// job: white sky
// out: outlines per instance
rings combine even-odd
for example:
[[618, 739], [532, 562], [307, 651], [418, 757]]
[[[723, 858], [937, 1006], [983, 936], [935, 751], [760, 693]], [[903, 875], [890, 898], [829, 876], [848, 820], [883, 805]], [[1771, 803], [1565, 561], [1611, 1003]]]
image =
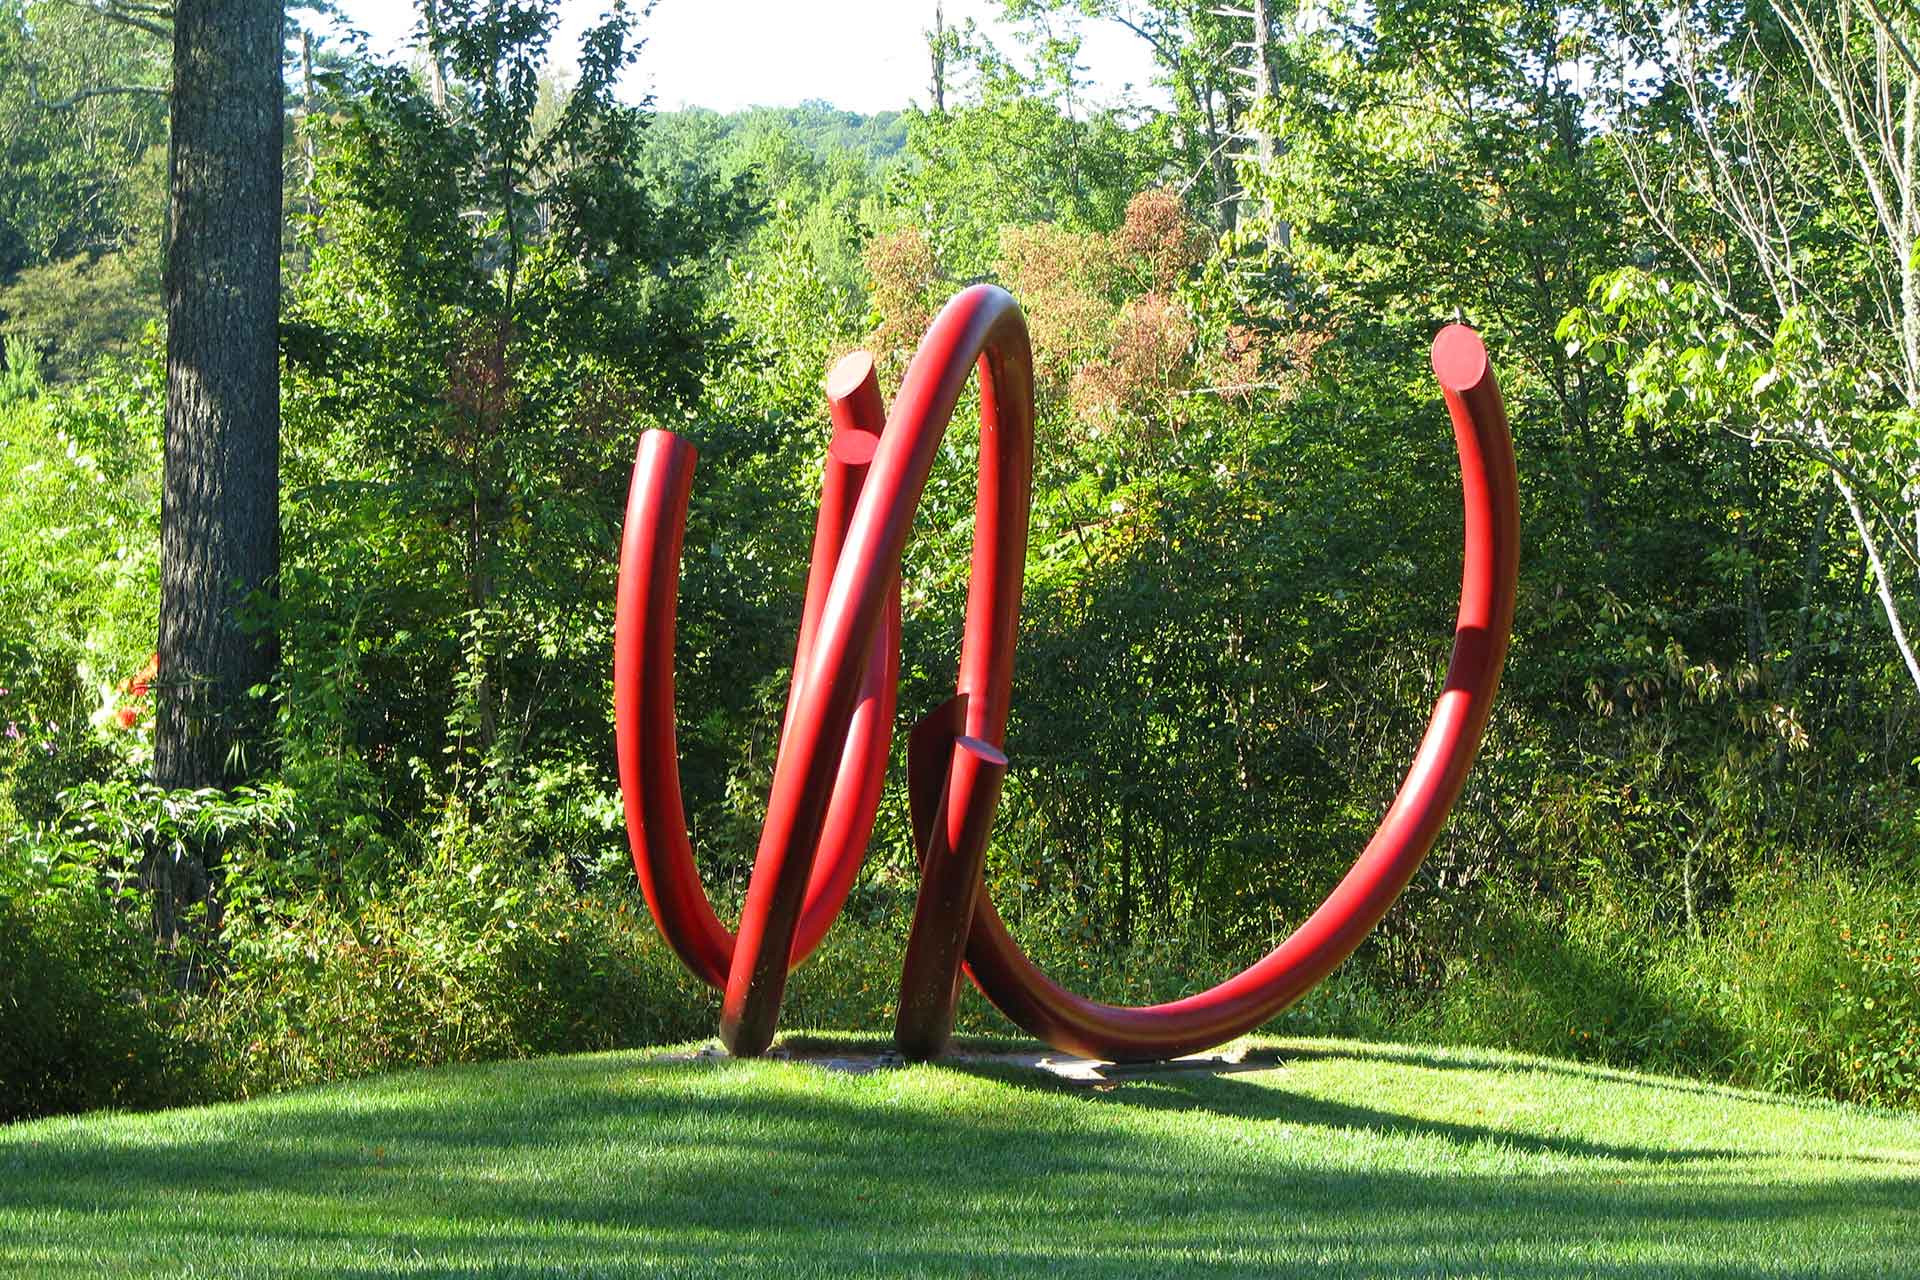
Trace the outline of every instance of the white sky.
[[[864, 114], [926, 102], [929, 72], [923, 31], [932, 25], [934, 0], [659, 0], [651, 16], [638, 23], [646, 44], [624, 87], [629, 100], [651, 89], [661, 110], [695, 104], [726, 112], [753, 105], [791, 106], [815, 97]], [[1149, 84], [1153, 69], [1145, 42], [1120, 27], [1102, 23], [1088, 26], [1082, 56], [1100, 99], [1162, 102], [1165, 93]], [[368, 32], [375, 53], [403, 53], [416, 19], [416, 8], [403, 0], [339, 0], [351, 24]], [[553, 47], [557, 57], [570, 63], [581, 32], [603, 10], [602, 0], [561, 0], [562, 24]], [[955, 26], [970, 17], [993, 29], [996, 44], [1012, 53], [1017, 47], [1008, 32], [992, 19], [1000, 7], [996, 0], [945, 0], [946, 22]]]

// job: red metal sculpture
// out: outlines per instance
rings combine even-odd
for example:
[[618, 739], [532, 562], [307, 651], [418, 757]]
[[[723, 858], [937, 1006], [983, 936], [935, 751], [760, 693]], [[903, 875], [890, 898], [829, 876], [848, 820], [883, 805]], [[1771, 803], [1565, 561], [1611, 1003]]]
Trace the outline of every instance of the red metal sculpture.
[[911, 518], [971, 366], [981, 370], [981, 442], [972, 569], [956, 696], [919, 722], [908, 739], [908, 793], [923, 876], [903, 966], [896, 1039], [908, 1058], [935, 1057], [948, 1041], [962, 972], [1015, 1023], [1059, 1049], [1117, 1061], [1159, 1060], [1214, 1046], [1251, 1030], [1302, 996], [1354, 951], [1407, 883], [1439, 832], [1477, 750], [1498, 685], [1512, 623], [1519, 548], [1516, 470], [1501, 396], [1479, 336], [1461, 324], [1441, 330], [1431, 359], [1455, 428], [1467, 514], [1461, 600], [1448, 679], [1414, 763], [1374, 837], [1321, 907], [1270, 955], [1222, 985], [1169, 1004], [1130, 1009], [1091, 1002], [1056, 985], [1022, 953], [982, 891], [982, 861], [1008, 762], [1003, 752], [1028, 528], [1034, 410], [1030, 346], [1023, 316], [1007, 292], [981, 284], [959, 294], [938, 315], [908, 370], [892, 415], [885, 415], [870, 356], [858, 352], [836, 365], [826, 385], [833, 426], [792, 684], [765, 823], [737, 935], [728, 932], [713, 913], [694, 866], [681, 803], [674, 729], [673, 650], [679, 562], [695, 450], [670, 432], [648, 431], [638, 447], [623, 539], [616, 627], [615, 704], [620, 773], [633, 858], [648, 904], [665, 938], [692, 971], [724, 993], [720, 1036], [734, 1054], [757, 1055], [771, 1042], [787, 975], [821, 940], [846, 899], [870, 836], [891, 743], [899, 646], [899, 569]]

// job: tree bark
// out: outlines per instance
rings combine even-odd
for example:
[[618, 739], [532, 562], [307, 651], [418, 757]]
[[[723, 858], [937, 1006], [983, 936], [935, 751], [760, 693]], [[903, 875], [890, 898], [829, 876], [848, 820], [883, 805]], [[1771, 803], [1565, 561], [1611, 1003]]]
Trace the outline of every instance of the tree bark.
[[[244, 620], [249, 601], [273, 591], [278, 559], [279, 388], [277, 349], [282, 192], [283, 0], [181, 0], [175, 9], [166, 268], [167, 354], [155, 782], [167, 788], [221, 787], [242, 779], [262, 763], [262, 701], [248, 691], [268, 679], [277, 657], [272, 635]], [[156, 924], [175, 935], [187, 902], [172, 902], [174, 890], [205, 897], [208, 868], [176, 865], [156, 875]]]
[[447, 83], [439, 23], [438, 0], [424, 0], [423, 9], [426, 38], [427, 68], [429, 96], [435, 107], [443, 116], [447, 113], [448, 103]]
[[931, 68], [930, 88], [933, 110], [936, 114], [945, 114], [945, 95], [948, 42], [944, 16], [943, 2], [936, 0], [934, 26], [929, 38], [929, 45]]
[[[1274, 51], [1272, 45], [1272, 16], [1269, 11], [1269, 0], [1252, 0], [1253, 27], [1252, 50], [1256, 107], [1268, 107], [1277, 96], [1278, 86], [1274, 68]], [[1253, 128], [1257, 160], [1263, 174], [1271, 171], [1279, 155], [1279, 147], [1273, 134], [1264, 128]], [[1291, 246], [1291, 225], [1287, 220], [1275, 218], [1271, 199], [1264, 202], [1263, 215], [1270, 243], [1283, 250]]]

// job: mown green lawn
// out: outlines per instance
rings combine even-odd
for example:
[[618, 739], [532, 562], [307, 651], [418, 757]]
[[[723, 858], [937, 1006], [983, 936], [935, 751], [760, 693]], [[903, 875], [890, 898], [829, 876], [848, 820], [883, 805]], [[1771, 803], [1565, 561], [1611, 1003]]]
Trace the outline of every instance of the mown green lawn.
[[1162, 1076], [1089, 1089], [1009, 1066], [919, 1067], [848, 1076], [805, 1062], [670, 1061], [637, 1052], [413, 1073], [227, 1107], [39, 1122], [0, 1129], [0, 1276], [861, 1276], [1862, 1276], [1920, 1276], [1920, 1119], [1532, 1059], [1339, 1042], [1263, 1041], [1250, 1071]]

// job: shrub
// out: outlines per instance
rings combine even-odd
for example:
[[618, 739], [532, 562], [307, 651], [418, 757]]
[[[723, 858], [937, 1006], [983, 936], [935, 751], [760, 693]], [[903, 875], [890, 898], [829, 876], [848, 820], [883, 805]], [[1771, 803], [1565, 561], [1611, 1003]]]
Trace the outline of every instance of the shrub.
[[222, 1095], [242, 1096], [404, 1067], [604, 1049], [688, 1039], [712, 1027], [711, 1001], [660, 941], [633, 894], [577, 888], [561, 860], [538, 866], [456, 822], [397, 881], [320, 890], [298, 870], [263, 857], [229, 867], [221, 975], [194, 1013], [193, 1037], [207, 1045]]
[[1656, 979], [1727, 1027], [1732, 1049], [1721, 1071], [1736, 1081], [1768, 1088], [1817, 1093], [1846, 1100], [1908, 1106], [1920, 1101], [1920, 897], [1910, 890], [1843, 876], [1809, 877], [1802, 882], [1757, 879], [1742, 886], [1720, 924], [1699, 941], [1676, 943], [1655, 966]]
[[[1193, 925], [1166, 927], [1124, 948], [1100, 947], [1082, 920], [1076, 928], [1070, 913], [1060, 911], [1017, 930], [1031, 958], [1057, 981], [1077, 993], [1110, 1004], [1145, 1005], [1177, 1000], [1225, 980], [1259, 956], [1227, 951]], [[879, 920], [840, 920], [819, 949], [791, 978], [782, 1011], [782, 1027], [890, 1034], [894, 1024], [911, 901]], [[1382, 1035], [1396, 1020], [1390, 1003], [1375, 993], [1359, 970], [1345, 968], [1259, 1030], [1265, 1035]], [[1024, 1035], [969, 983], [964, 983], [954, 1025], [956, 1034]]]
[[155, 950], [145, 933], [144, 900], [56, 839], [42, 834], [16, 833], [0, 852], [0, 1121], [97, 1108], [169, 1105], [195, 1096], [203, 1058], [174, 1031], [177, 997], [167, 986]]
[[158, 386], [149, 373], [133, 369], [55, 396], [0, 408], [0, 798], [25, 821], [52, 822], [58, 815], [57, 793], [78, 782], [102, 778], [145, 755], [149, 740], [137, 715], [130, 728], [116, 713], [134, 706], [123, 690], [152, 652], [158, 589]]
[[44, 387], [39, 351], [27, 340], [16, 335], [8, 335], [0, 347], [0, 409], [16, 403], [37, 399]]
[[1426, 1005], [1411, 1010], [1398, 1033], [1442, 1042], [1483, 1045], [1729, 1081], [1735, 1084], [1893, 1106], [1920, 1102], [1920, 900], [1910, 891], [1841, 876], [1781, 878], [1779, 873], [1747, 880], [1696, 937], [1595, 907], [1556, 917], [1534, 902], [1491, 912], [1470, 953], [1455, 960], [1444, 986]]
[[1409, 1016], [1406, 1031], [1438, 1042], [1488, 1046], [1635, 1068], [1711, 1071], [1725, 1061], [1730, 1050], [1727, 1031], [1710, 1015], [1649, 975], [1645, 923], [1597, 913], [1556, 918], [1536, 903], [1506, 903], [1491, 911], [1466, 954], [1455, 959], [1441, 989]]

